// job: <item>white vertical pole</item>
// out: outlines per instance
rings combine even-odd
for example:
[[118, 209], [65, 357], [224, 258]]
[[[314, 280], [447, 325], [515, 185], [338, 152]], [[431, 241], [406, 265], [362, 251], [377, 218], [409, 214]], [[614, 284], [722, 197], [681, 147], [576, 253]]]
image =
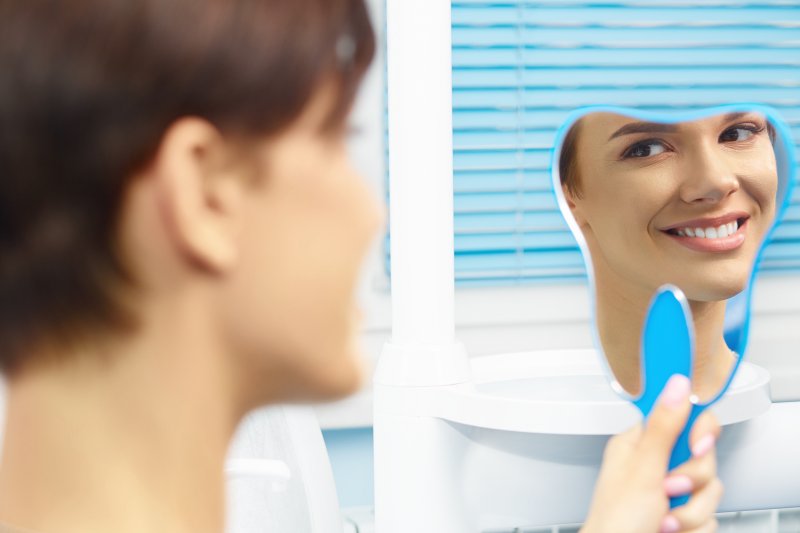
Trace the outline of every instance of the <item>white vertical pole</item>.
[[451, 9], [450, 0], [386, 0], [387, 34], [390, 208], [393, 333], [380, 358], [374, 382], [375, 524], [377, 533], [463, 533], [472, 531], [461, 500], [457, 476], [449, 474], [459, 470], [458, 433], [446, 421], [405, 414], [413, 404], [419, 387], [451, 385], [468, 381], [468, 360], [462, 345], [455, 341], [454, 312], [454, 273], [451, 50]]
[[388, 100], [391, 252], [392, 260], [393, 342], [399, 344], [407, 343], [442, 344], [452, 342], [454, 335], [453, 300], [454, 288], [452, 151], [451, 13], [449, 0], [387, 0], [388, 66]]
[[464, 353], [455, 340], [454, 313], [454, 283], [451, 34], [451, 6], [449, 0], [387, 0], [387, 39], [390, 204], [391, 276], [393, 327], [392, 340], [384, 353], [384, 366], [392, 366], [391, 376], [386, 376], [388, 369], [379, 373], [378, 379], [386, 378], [394, 384], [448, 384], [464, 380]]

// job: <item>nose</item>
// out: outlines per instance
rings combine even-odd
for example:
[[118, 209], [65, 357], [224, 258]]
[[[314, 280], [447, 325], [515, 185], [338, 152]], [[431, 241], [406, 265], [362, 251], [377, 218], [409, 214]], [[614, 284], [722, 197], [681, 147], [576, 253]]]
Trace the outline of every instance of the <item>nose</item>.
[[713, 147], [704, 143], [698, 143], [689, 153], [685, 163], [686, 167], [683, 174], [685, 178], [680, 187], [680, 196], [683, 201], [690, 204], [717, 204], [740, 189], [739, 180], [735, 172], [727, 163], [725, 155], [720, 152], [717, 143], [713, 143]]

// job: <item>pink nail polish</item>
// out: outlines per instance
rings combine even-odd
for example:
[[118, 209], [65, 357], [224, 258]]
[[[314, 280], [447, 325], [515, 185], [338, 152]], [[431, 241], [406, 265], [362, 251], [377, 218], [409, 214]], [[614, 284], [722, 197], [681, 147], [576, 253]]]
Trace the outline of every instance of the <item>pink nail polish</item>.
[[693, 485], [692, 481], [688, 476], [682, 475], [674, 475], [666, 478], [662, 484], [667, 495], [671, 497], [682, 496], [690, 493], [693, 489]]
[[714, 435], [709, 434], [698, 440], [692, 448], [692, 453], [694, 457], [701, 457], [708, 453], [714, 446], [716, 441]]
[[672, 515], [668, 515], [663, 519], [661, 524], [660, 533], [677, 533], [680, 529], [680, 524], [678, 520]]
[[680, 374], [674, 374], [668, 381], [661, 394], [660, 402], [669, 407], [678, 407], [687, 399], [691, 391], [691, 387], [689, 379], [685, 376]]

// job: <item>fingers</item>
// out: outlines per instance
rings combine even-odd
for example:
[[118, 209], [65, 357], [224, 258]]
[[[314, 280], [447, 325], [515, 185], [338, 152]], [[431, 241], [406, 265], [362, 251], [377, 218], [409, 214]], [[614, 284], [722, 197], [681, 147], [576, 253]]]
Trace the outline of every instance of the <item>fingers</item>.
[[651, 454], [653, 459], [663, 463], [665, 471], [673, 447], [687, 420], [691, 409], [690, 396], [690, 383], [687, 377], [676, 373], [669, 379], [648, 419], [640, 443], [641, 450], [646, 454]]
[[718, 522], [714, 517], [705, 524], [697, 528], [689, 530], [680, 530], [684, 533], [716, 533], [718, 530]]
[[715, 443], [720, 431], [720, 427], [714, 416], [709, 413], [704, 413], [696, 422], [691, 434], [692, 450], [692, 458], [688, 461], [670, 472], [664, 483], [664, 488], [667, 495], [672, 497], [688, 494], [705, 486], [716, 477], [717, 467]]
[[670, 472], [664, 482], [664, 488], [667, 495], [673, 497], [688, 494], [704, 487], [717, 477], [717, 469], [716, 454], [713, 448], [700, 457], [694, 457], [679, 467]]
[[705, 411], [695, 422], [690, 437], [692, 453], [695, 457], [703, 455], [712, 448], [719, 438], [721, 432], [721, 428], [715, 416], [709, 411]]
[[616, 435], [612, 439], [620, 444], [620, 445], [624, 443], [630, 445], [631, 447], [635, 446], [640, 439], [644, 429], [641, 423], [631, 427], [623, 432]]
[[643, 430], [642, 424], [638, 424], [629, 429], [610, 438], [605, 448], [604, 455], [604, 463], [607, 461], [614, 461], [615, 458], [628, 456], [635, 448], [641, 437]]
[[662, 531], [672, 533], [680, 531], [705, 531], [704, 527], [712, 520], [723, 494], [723, 486], [719, 478], [714, 478], [703, 487], [695, 492], [686, 504], [673, 510], [662, 523]]

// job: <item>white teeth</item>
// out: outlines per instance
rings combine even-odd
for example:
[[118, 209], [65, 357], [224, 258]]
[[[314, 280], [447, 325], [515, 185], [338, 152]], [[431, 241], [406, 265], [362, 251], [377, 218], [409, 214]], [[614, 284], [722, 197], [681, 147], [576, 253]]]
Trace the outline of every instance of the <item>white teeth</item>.
[[738, 221], [733, 221], [729, 223], [720, 225], [719, 227], [695, 228], [686, 227], [678, 229], [676, 227], [675, 231], [678, 236], [686, 237], [707, 238], [711, 239], [718, 238], [725, 238], [734, 234], [738, 231], [739, 228]]

